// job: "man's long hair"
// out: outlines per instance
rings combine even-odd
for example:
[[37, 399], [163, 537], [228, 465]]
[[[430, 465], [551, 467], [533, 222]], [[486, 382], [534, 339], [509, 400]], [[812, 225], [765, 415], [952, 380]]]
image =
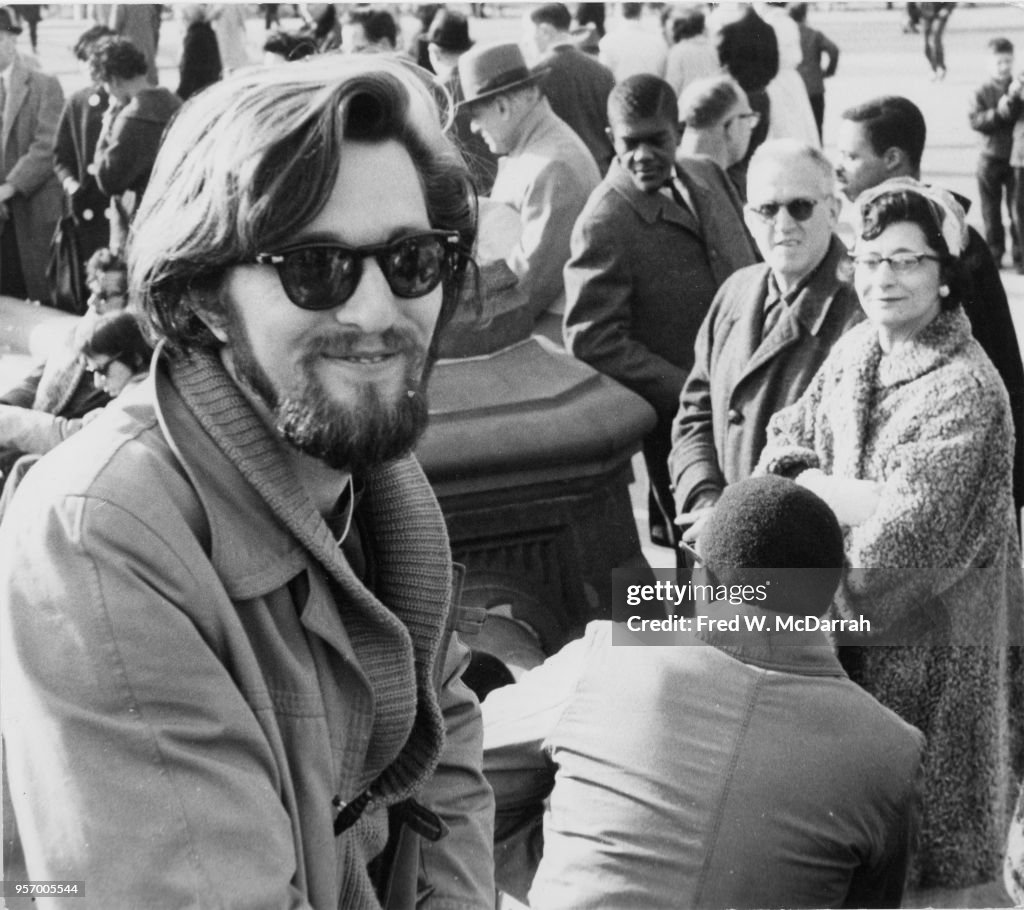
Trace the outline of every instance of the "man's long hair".
[[382, 56], [345, 57], [332, 55], [289, 66], [246, 69], [200, 93], [183, 108], [166, 135], [133, 228], [129, 246], [130, 290], [155, 336], [176, 351], [215, 350], [221, 346], [196, 311], [215, 317], [224, 314], [218, 291], [228, 267], [254, 261], [256, 254], [282, 247], [319, 213], [333, 190], [346, 141], [375, 142], [397, 140], [411, 156], [421, 182], [431, 227], [459, 232], [466, 255], [453, 264], [445, 281], [440, 326], [451, 316], [458, 301], [465, 266], [476, 237], [475, 191], [463, 161], [445, 135], [430, 88], [412, 67]]

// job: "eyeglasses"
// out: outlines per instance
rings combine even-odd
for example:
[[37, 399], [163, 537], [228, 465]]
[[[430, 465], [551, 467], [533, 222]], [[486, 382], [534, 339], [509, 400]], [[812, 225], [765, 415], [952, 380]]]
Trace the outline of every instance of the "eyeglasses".
[[86, 368], [87, 372], [94, 375], [98, 375], [104, 378], [108, 378], [108, 374], [113, 365], [119, 361], [120, 354], [112, 357], [104, 364], [100, 366], [92, 366]]
[[925, 253], [898, 253], [885, 257], [875, 255], [854, 257], [853, 261], [858, 268], [862, 268], [869, 272], [876, 272], [883, 262], [888, 264], [894, 273], [907, 273], [916, 270], [923, 260], [940, 261], [939, 257]]
[[461, 239], [456, 232], [429, 231], [403, 237], [387, 243], [357, 247], [318, 242], [303, 244], [274, 253], [260, 253], [254, 258], [258, 264], [272, 265], [276, 268], [284, 290], [291, 302], [301, 309], [320, 311], [340, 306], [350, 299], [361, 280], [364, 260], [372, 256], [377, 262], [392, 292], [398, 297], [408, 299], [421, 297], [433, 291], [446, 275], [456, 268], [462, 255]]
[[751, 128], [756, 128], [761, 118], [760, 113], [752, 111], [734, 115], [726, 120], [724, 125], [726, 128], [736, 120], [749, 120]]
[[791, 217], [798, 222], [805, 222], [811, 217], [817, 204], [824, 200], [805, 198], [798, 198], [783, 202], [769, 202], [756, 206], [748, 205], [747, 209], [766, 221], [773, 221], [784, 207]]

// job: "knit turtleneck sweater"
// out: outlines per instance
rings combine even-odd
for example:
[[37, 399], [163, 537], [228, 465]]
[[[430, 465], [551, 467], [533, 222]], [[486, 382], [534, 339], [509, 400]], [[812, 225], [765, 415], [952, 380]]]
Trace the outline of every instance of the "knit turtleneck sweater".
[[[372, 594], [354, 574], [328, 527], [294, 473], [282, 448], [214, 355], [197, 355], [170, 363], [170, 378], [188, 409], [226, 459], [254, 489], [276, 519], [293, 535], [329, 577], [348, 637], [374, 693], [372, 733], [363, 768], [346, 768], [338, 790], [347, 801], [369, 786], [374, 797], [389, 805], [414, 794], [434, 771], [443, 745], [444, 725], [431, 675], [443, 636], [451, 592], [450, 554], [444, 522], [435, 498], [416, 460], [411, 455], [376, 468], [367, 475], [360, 510], [365, 513], [377, 565], [376, 591]], [[357, 908], [378, 906], [365, 866], [381, 833], [364, 818], [342, 835], [342, 880], [338, 906]], [[321, 679], [321, 685], [334, 685], [333, 679]]]

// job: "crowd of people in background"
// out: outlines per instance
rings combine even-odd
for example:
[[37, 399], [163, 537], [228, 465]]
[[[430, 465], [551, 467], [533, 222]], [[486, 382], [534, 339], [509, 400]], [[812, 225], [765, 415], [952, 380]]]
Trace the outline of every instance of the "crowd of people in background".
[[[482, 720], [460, 691], [462, 780], [481, 815], [458, 830], [467, 843], [494, 839], [497, 886], [519, 899], [550, 908], [602, 907], [613, 893], [627, 906], [897, 906], [904, 895], [1004, 880], [1014, 900], [1024, 895], [1024, 595], [1019, 528], [1024, 500], [1024, 367], [999, 269], [1024, 270], [1024, 84], [1007, 37], [990, 39], [991, 72], [974, 94], [965, 126], [979, 134], [977, 174], [983, 234], [966, 225], [967, 201], [921, 175], [927, 128], [920, 108], [899, 94], [867, 99], [841, 113], [831, 161], [823, 151], [827, 83], [839, 70], [841, 48], [813, 24], [813, 3], [660, 4], [657, 28], [647, 4], [622, 2], [608, 21], [604, 3], [535, 3], [520, 10], [517, 40], [480, 43], [460, 5], [419, 4], [411, 31], [393, 6], [366, 4], [261, 4], [261, 58], [254, 56], [245, 4], [99, 5], [72, 50], [90, 84], [66, 98], [57, 79], [17, 45], [23, 30], [37, 52], [40, 6], [0, 7], [0, 295], [43, 303], [79, 317], [40, 363], [0, 399], [0, 520], [45, 456], [75, 436], [97, 435], [144, 397], [157, 335], [165, 340], [168, 415], [217, 436], [215, 389], [240, 413], [247, 407], [220, 371], [250, 371], [238, 385], [277, 407], [251, 345], [256, 317], [219, 313], [209, 274], [173, 256], [199, 241], [218, 247], [217, 274], [250, 268], [306, 316], [345, 304], [375, 262], [394, 298], [437, 296], [440, 315], [407, 317], [402, 352], [438, 329], [429, 356], [477, 357], [538, 334], [643, 398], [656, 418], [643, 440], [650, 538], [679, 569], [727, 582], [749, 568], [816, 566], [832, 574], [803, 605], [812, 616], [871, 617], [873, 633], [847, 639], [763, 637], [703, 637], [710, 651], [612, 652], [613, 630], [601, 622], [535, 670], [483, 699]], [[325, 147], [280, 118], [268, 156], [302, 147], [328, 200], [312, 214], [281, 194], [294, 161], [228, 174], [181, 143], [242, 161], [198, 115], [258, 130], [252, 113], [277, 91], [286, 107], [313, 93], [305, 73], [328, 73], [331, 56], [360, 57], [382, 93], [366, 102], [355, 61], [322, 80], [378, 112], [368, 126], [339, 102], [339, 174], [321, 165]], [[367, 236], [360, 247], [323, 243], [314, 227], [342, 222], [351, 199], [363, 200], [357, 224], [375, 224], [373, 180], [389, 162], [412, 198], [421, 187], [431, 219], [413, 238]], [[301, 243], [230, 260], [228, 205], [201, 217], [198, 195], [218, 192], [253, 205], [231, 216], [251, 228], [265, 198], [285, 207]], [[312, 599], [359, 591], [377, 571], [369, 538], [316, 555], [333, 574]], [[907, 4], [907, 31], [922, 26], [933, 79], [945, 78], [944, 30], [956, 3]], [[183, 32], [176, 87], [160, 85], [156, 54], [169, 11]], [[430, 701], [429, 735], [411, 760], [420, 785], [442, 751], [440, 709]], [[321, 515], [345, 540], [364, 488], [355, 483]], [[334, 808], [381, 839], [367, 778], [362, 796]], [[156, 222], [174, 217], [171, 199], [197, 224], [165, 253]], [[493, 885], [489, 871], [462, 877], [468, 907]], [[55, 848], [35, 838], [27, 859], [52, 872]], [[373, 907], [365, 862], [346, 887]], [[312, 874], [298, 886], [335, 898], [337, 883]], [[426, 496], [411, 473], [396, 480], [418, 509]], [[155, 286], [130, 288], [130, 274], [148, 259]], [[15, 773], [31, 778], [25, 735], [15, 745]], [[343, 355], [358, 364], [389, 358], [376, 349]], [[444, 172], [455, 195], [445, 204], [432, 180]], [[842, 196], [855, 207], [856, 224], [841, 224]], [[798, 820], [788, 827], [775, 816], [780, 799]], [[402, 406], [422, 405], [418, 378]], [[743, 738], [749, 727], [765, 740], [764, 752]], [[660, 825], [678, 839], [667, 858]], [[282, 837], [304, 839], [297, 822]], [[630, 730], [612, 742], [607, 726]]]

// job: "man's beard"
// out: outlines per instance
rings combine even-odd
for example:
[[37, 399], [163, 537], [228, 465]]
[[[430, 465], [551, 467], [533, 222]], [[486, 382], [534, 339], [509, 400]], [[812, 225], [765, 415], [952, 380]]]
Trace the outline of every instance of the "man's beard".
[[407, 364], [400, 388], [390, 400], [386, 399], [378, 386], [370, 381], [354, 384], [351, 400], [341, 401], [333, 399], [316, 373], [325, 358], [356, 352], [362, 333], [340, 330], [313, 339], [299, 363], [297, 375], [288, 389], [279, 389], [257, 360], [242, 325], [235, 325], [230, 350], [235, 376], [268, 407], [278, 436], [298, 450], [325, 463], [328, 467], [357, 474], [410, 452], [426, 428], [428, 415], [425, 387], [433, 361], [409, 334], [391, 328], [381, 334], [381, 343], [388, 351], [402, 351]]

